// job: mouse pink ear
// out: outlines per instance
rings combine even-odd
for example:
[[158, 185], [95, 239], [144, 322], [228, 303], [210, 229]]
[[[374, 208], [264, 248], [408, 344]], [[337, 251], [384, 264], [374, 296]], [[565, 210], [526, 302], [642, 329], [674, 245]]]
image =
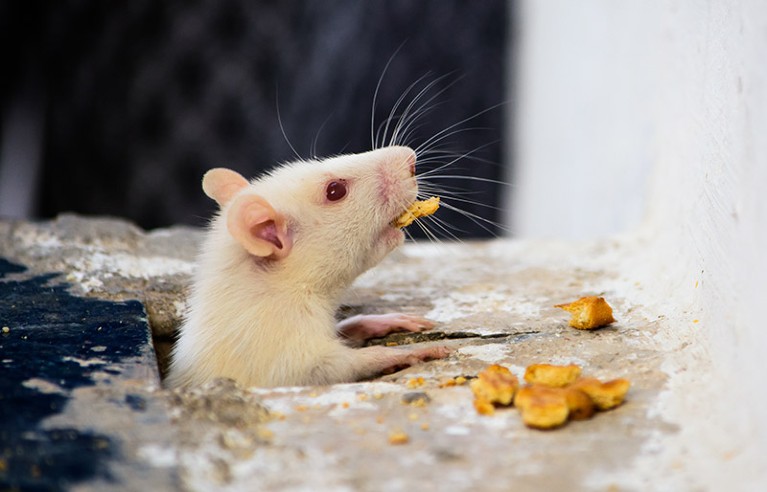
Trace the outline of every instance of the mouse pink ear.
[[292, 247], [292, 237], [288, 231], [285, 218], [275, 210], [265, 199], [253, 194], [245, 194], [236, 198], [227, 212], [227, 226], [230, 233], [251, 255], [262, 257], [273, 257], [278, 260], [287, 257]]
[[231, 200], [234, 195], [249, 184], [247, 180], [237, 172], [224, 168], [214, 168], [205, 173], [202, 184], [203, 190], [207, 196], [213, 199], [222, 207]]

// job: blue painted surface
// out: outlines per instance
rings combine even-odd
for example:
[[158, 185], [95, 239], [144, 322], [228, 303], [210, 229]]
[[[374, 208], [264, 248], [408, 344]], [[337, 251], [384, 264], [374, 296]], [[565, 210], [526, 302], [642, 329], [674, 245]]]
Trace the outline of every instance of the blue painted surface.
[[[0, 258], [0, 327], [9, 327], [7, 334], [0, 331], [0, 490], [65, 490], [72, 484], [96, 478], [111, 480], [108, 467], [109, 459], [119, 459], [120, 446], [113, 438], [79, 429], [41, 429], [42, 420], [61, 412], [74, 388], [96, 384], [90, 375], [94, 372], [107, 372], [118, 376], [121, 365], [141, 355], [149, 345], [149, 331], [143, 306], [137, 301], [112, 302], [74, 297], [68, 293], [66, 284], [55, 281], [57, 274], [49, 274], [15, 280], [8, 275], [23, 273], [25, 268]], [[23, 383], [34, 378], [53, 384], [64, 390], [59, 392], [44, 392]], [[125, 404], [136, 411], [141, 411], [146, 404], [137, 396], [126, 398]], [[74, 359], [97, 361], [84, 367]]]

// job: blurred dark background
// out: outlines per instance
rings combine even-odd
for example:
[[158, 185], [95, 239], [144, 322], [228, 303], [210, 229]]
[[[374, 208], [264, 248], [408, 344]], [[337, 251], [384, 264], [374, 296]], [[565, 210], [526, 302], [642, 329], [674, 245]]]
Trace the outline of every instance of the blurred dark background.
[[[496, 208], [505, 189], [486, 180], [503, 180], [504, 120], [505, 83], [509, 13], [508, 0], [396, 0], [274, 1], [216, 0], [183, 1], [0, 1], [0, 48], [4, 65], [0, 77], [0, 215], [28, 218], [50, 218], [62, 212], [125, 217], [148, 229], [182, 223], [202, 226], [216, 207], [200, 190], [201, 175], [216, 165], [233, 168], [248, 176], [295, 157], [279, 128], [277, 106], [288, 138], [302, 157], [309, 157], [315, 142], [317, 156], [369, 150], [373, 93], [388, 60], [397, 53], [383, 78], [374, 117], [378, 125], [409, 86], [426, 75], [418, 87], [437, 80], [433, 93], [444, 90], [409, 143], [414, 146], [451, 125], [477, 114], [459, 127], [467, 130], [447, 138], [440, 147], [460, 153], [474, 151], [475, 160], [463, 159], [439, 173], [443, 175], [463, 175], [481, 178], [440, 180], [434, 182], [465, 194], [461, 198], [483, 204], [451, 203], [490, 221], [500, 220]], [[485, 237], [497, 233], [497, 227], [442, 209], [439, 215], [463, 237]]]

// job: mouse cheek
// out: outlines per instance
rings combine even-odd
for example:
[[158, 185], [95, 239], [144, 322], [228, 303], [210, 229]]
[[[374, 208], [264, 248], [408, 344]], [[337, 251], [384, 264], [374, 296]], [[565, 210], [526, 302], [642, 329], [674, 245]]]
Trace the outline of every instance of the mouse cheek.
[[394, 249], [403, 244], [405, 238], [404, 233], [401, 229], [392, 227], [387, 227], [381, 234], [380, 238], [376, 245], [380, 251], [381, 257], [378, 261]]

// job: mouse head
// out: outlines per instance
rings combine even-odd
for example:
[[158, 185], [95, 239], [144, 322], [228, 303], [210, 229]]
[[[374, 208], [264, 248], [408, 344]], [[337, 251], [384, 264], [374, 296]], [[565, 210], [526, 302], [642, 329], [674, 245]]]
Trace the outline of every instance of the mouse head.
[[305, 284], [345, 287], [361, 273], [376, 264], [405, 239], [402, 231], [391, 226], [391, 222], [416, 199], [415, 152], [408, 147], [387, 147], [364, 153], [340, 156], [319, 161], [299, 161], [281, 166], [262, 178], [249, 182], [236, 172], [221, 168], [210, 170], [203, 179], [203, 191], [220, 205], [222, 212], [218, 220], [224, 222], [229, 235], [240, 246], [242, 251], [257, 262], [268, 263], [283, 274]]

